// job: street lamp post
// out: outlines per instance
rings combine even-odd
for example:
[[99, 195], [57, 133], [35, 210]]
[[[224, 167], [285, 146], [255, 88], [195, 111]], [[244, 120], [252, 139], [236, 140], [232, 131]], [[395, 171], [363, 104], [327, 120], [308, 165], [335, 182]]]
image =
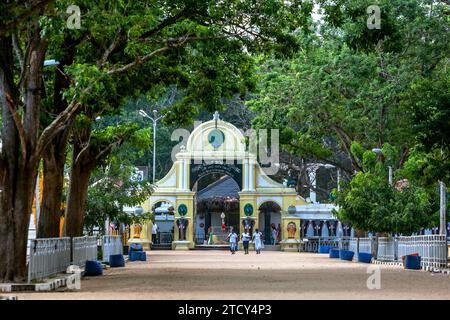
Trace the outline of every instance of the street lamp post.
[[155, 165], [156, 161], [156, 135], [157, 121], [165, 117], [162, 115], [158, 117], [157, 114], [157, 110], [153, 110], [154, 117], [150, 117], [144, 110], [139, 110], [139, 113], [142, 117], [147, 118], [151, 120], [153, 124], [153, 155], [152, 174], [152, 179], [153, 185], [155, 182], [155, 175], [156, 169]]
[[[388, 173], [389, 171], [388, 178], [389, 184], [392, 185], [393, 183], [393, 168], [392, 166], [388, 166]], [[377, 154], [381, 154], [382, 156], [383, 152], [382, 154], [382, 149], [378, 148], [374, 148], [371, 150]]]
[[[323, 167], [327, 169], [333, 168], [337, 168], [337, 191], [340, 192], [340, 169], [336, 167], [337, 166], [331, 164], [313, 163], [308, 167], [309, 177], [312, 183], [313, 188], [316, 188], [316, 172], [319, 167]], [[310, 198], [311, 202], [316, 203], [316, 193], [310, 187]]]
[[439, 234], [444, 235], [446, 235], [446, 189], [445, 185], [443, 181], [439, 181], [440, 191], [440, 227]]

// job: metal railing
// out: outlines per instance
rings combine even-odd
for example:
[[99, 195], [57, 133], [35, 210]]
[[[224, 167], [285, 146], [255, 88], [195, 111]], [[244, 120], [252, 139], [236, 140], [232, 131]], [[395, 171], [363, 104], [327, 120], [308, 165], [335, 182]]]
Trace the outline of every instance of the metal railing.
[[339, 249], [342, 250], [349, 250], [350, 245], [351, 241], [352, 238], [346, 237], [341, 237], [343, 238], [339, 238]]
[[401, 260], [402, 256], [414, 253], [418, 253], [421, 258], [421, 263], [422, 267], [446, 267], [448, 262], [447, 240], [445, 235], [422, 235], [420, 236], [403, 237], [405, 236], [398, 237], [398, 255], [397, 259]]
[[370, 238], [359, 238], [358, 241], [358, 248], [357, 253], [371, 253], [373, 252], [374, 244], [374, 239]]
[[103, 236], [102, 239], [102, 261], [107, 262], [109, 263], [109, 259], [110, 255], [121, 254], [123, 254], [123, 251], [122, 238], [119, 234], [119, 236]]
[[[330, 246], [339, 247], [340, 245], [344, 246], [348, 246], [348, 239], [344, 239], [333, 237], [324, 237], [314, 236], [312, 237], [308, 237], [303, 239], [303, 242], [300, 251], [305, 252], [318, 253], [319, 251], [319, 247], [322, 246]], [[343, 241], [347, 243], [341, 244], [341, 243]]]
[[348, 250], [353, 251], [356, 255], [358, 251], [359, 240], [358, 238], [350, 238], [349, 241]]
[[68, 237], [60, 238], [41, 238], [29, 240], [30, 246], [30, 250], [28, 260], [28, 282], [45, 278], [56, 274], [65, 272], [71, 264], [80, 266], [84, 266], [87, 260], [97, 260], [98, 254], [98, 245], [102, 245], [103, 257], [103, 261], [109, 262], [109, 256], [113, 254], [123, 254], [122, 236], [104, 236], [100, 239], [95, 236], [85, 236], [81, 237], [76, 237], [72, 238]]
[[306, 252], [319, 252], [320, 245], [336, 246], [343, 250], [349, 250], [355, 252], [355, 254], [362, 253], [372, 253], [377, 260], [384, 261], [402, 261], [402, 257], [409, 254], [416, 253], [421, 256], [421, 263], [422, 267], [435, 267], [442, 268], [448, 265], [448, 243], [445, 235], [423, 235], [419, 236], [414, 236], [359, 238], [347, 238], [349, 237], [337, 238], [309, 237], [304, 239], [301, 247], [301, 251]]
[[378, 239], [377, 260], [384, 261], [394, 261], [398, 259], [397, 251], [396, 248], [398, 243], [398, 239], [390, 237], [380, 237]]
[[28, 283], [35, 279], [41, 279], [59, 273], [66, 271], [66, 268], [70, 265], [71, 259], [71, 238], [68, 237], [64, 238], [48, 238], [34, 239], [30, 240], [30, 253], [28, 269]]
[[171, 244], [173, 240], [173, 233], [171, 232], [160, 232], [158, 236], [159, 236], [159, 239], [158, 244]]
[[83, 237], [76, 237], [72, 238], [72, 264], [80, 266], [84, 266], [87, 260], [97, 260], [97, 236], [85, 236]]

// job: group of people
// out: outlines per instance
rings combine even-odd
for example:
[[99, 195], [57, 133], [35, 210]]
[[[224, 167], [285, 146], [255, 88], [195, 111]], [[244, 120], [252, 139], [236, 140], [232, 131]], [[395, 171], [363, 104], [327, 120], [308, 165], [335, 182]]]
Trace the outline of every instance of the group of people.
[[[255, 232], [251, 236], [248, 230], [245, 230], [241, 237], [241, 238], [243, 245], [244, 250], [244, 254], [248, 254], [249, 252], [249, 244], [251, 240], [253, 241], [255, 248], [256, 254], [260, 254], [263, 247], [262, 234], [258, 229], [255, 229]], [[238, 237], [237, 233], [233, 230], [231, 230], [231, 231], [227, 238], [229, 240], [230, 244], [230, 250], [233, 255], [237, 250], [238, 241]]]

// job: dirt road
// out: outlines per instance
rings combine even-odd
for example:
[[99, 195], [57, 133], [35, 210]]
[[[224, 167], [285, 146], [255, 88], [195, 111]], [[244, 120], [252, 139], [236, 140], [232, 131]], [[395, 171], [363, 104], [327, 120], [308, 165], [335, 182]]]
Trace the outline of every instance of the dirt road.
[[397, 266], [381, 266], [381, 289], [368, 290], [367, 280], [371, 274], [366, 273], [369, 265], [332, 259], [325, 255], [301, 253], [265, 252], [257, 256], [253, 251], [248, 255], [239, 252], [232, 256], [228, 251], [153, 251], [147, 253], [147, 262], [128, 262], [125, 268], [113, 268], [105, 271], [104, 276], [84, 278], [81, 283], [81, 290], [76, 292], [25, 293], [18, 294], [18, 299], [205, 299], [424, 299], [450, 299], [450, 276], [422, 271], [409, 271]]

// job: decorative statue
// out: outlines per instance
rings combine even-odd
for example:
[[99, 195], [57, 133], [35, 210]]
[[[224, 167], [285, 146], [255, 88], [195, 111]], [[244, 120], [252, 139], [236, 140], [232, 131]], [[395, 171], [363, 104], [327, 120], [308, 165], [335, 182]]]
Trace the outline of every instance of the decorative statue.
[[293, 239], [295, 238], [296, 230], [296, 224], [294, 222], [290, 222], [287, 226], [288, 236], [289, 239]]
[[185, 231], [188, 225], [188, 220], [183, 217], [182, 217], [176, 221], [177, 226], [179, 230], [179, 240], [186, 240]]
[[243, 220], [243, 224], [244, 228], [245, 231], [251, 234], [253, 233], [253, 227], [255, 222], [254, 220], [250, 218], [247, 218]]
[[131, 231], [132, 237], [133, 239], [137, 239], [141, 238], [142, 227], [143, 226], [139, 224], [135, 224], [131, 226], [132, 228], [132, 233]]

